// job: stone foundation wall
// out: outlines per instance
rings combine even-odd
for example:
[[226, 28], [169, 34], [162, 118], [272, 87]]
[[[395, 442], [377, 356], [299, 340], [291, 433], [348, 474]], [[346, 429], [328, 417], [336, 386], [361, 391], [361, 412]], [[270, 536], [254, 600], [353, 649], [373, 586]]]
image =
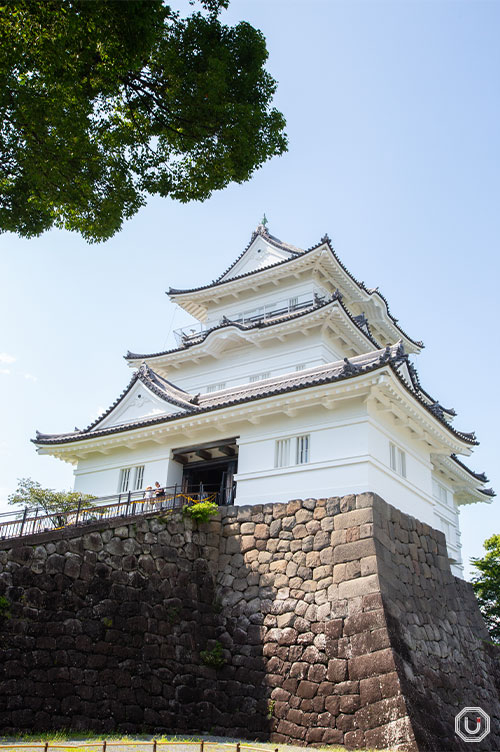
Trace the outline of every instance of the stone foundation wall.
[[425, 752], [469, 749], [454, 733], [454, 716], [462, 707], [480, 705], [492, 718], [492, 732], [475, 750], [500, 749], [499, 665], [497, 648], [491, 647], [470, 586], [452, 576], [447, 560], [444, 535], [393, 508], [372, 493], [355, 496], [221, 509], [218, 518], [198, 528], [179, 514], [119, 522], [115, 521], [0, 544], [0, 592], [10, 600], [11, 619], [0, 619], [0, 732], [61, 728], [127, 732], [198, 731], [301, 744], [342, 744], [354, 748], [388, 748]]

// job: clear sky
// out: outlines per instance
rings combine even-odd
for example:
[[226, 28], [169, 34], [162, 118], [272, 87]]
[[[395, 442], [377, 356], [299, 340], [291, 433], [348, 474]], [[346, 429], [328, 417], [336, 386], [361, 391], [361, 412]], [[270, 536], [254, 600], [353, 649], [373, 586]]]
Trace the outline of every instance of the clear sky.
[[[500, 491], [498, 439], [499, 309], [499, 125], [500, 3], [491, 2], [397, 2], [234, 0], [224, 16], [229, 24], [245, 19], [264, 32], [270, 53], [268, 68], [279, 82], [275, 103], [288, 119], [289, 153], [264, 165], [249, 183], [231, 186], [203, 204], [182, 205], [154, 198], [116, 237], [102, 245], [88, 245], [77, 235], [55, 230], [29, 242], [10, 235], [1, 235], [0, 426], [0, 511], [19, 477], [31, 477], [50, 487], [71, 487], [72, 467], [53, 458], [38, 457], [30, 440], [36, 431], [59, 432], [85, 426], [118, 397], [131, 375], [122, 357], [126, 351], [155, 352], [172, 343], [171, 330], [189, 322], [185, 313], [175, 312], [164, 293], [169, 285], [182, 288], [205, 284], [223, 271], [242, 250], [265, 211], [271, 232], [296, 245], [310, 248], [326, 231], [350, 272], [370, 286], [379, 286], [404, 329], [427, 346], [416, 360], [423, 386], [445, 405], [457, 409], [456, 427], [476, 431], [481, 444], [467, 461], [473, 469], [486, 471], [494, 488]], [[461, 519], [464, 559], [481, 554], [483, 538], [500, 531], [500, 501], [462, 508]]]

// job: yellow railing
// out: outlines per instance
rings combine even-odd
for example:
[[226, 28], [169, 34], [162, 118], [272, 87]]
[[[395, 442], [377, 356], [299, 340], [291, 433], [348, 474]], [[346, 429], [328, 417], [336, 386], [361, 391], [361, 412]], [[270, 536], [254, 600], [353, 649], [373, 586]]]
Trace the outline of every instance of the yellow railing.
[[239, 752], [243, 750], [253, 750], [257, 752], [279, 752], [278, 748], [258, 747], [243, 743], [223, 743], [206, 741], [202, 740], [198, 742], [192, 741], [167, 741], [153, 739], [140, 741], [114, 740], [105, 740], [97, 742], [89, 742], [65, 743], [48, 741], [37, 743], [22, 743], [0, 744], [0, 750], [42, 749], [46, 752], [57, 749], [74, 750], [81, 750], [93, 748], [98, 748], [105, 752], [112, 747], [131, 747], [138, 746], [151, 748], [151, 752], [157, 752], [160, 747], [164, 748], [170, 746], [181, 745], [194, 748], [199, 752], [203, 752], [211, 747], [230, 749]]

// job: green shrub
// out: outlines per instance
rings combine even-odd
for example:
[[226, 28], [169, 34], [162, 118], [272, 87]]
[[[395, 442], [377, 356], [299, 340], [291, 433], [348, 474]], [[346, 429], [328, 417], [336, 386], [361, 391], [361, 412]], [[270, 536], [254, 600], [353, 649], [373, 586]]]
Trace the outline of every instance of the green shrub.
[[226, 660], [223, 654], [223, 649], [221, 643], [217, 641], [213, 649], [211, 650], [205, 650], [200, 652], [200, 656], [201, 660], [204, 665], [218, 669], [226, 664]]
[[4, 596], [0, 596], [0, 624], [5, 620], [11, 618], [10, 606], [11, 606], [9, 599]]
[[198, 502], [191, 505], [187, 505], [183, 507], [183, 515], [188, 516], [192, 519], [200, 523], [204, 523], [209, 522], [212, 517], [217, 513], [218, 509], [217, 505], [212, 502], [204, 501], [206, 502]]
[[173, 624], [178, 622], [179, 620], [181, 611], [179, 607], [175, 606], [172, 606], [168, 608], [167, 613], [167, 618], [170, 624]]

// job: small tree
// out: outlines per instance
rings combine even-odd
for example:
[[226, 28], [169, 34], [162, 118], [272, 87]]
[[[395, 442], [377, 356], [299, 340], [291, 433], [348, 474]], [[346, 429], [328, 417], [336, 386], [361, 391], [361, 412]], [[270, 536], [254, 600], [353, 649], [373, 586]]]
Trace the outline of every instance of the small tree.
[[87, 506], [92, 506], [92, 500], [97, 497], [90, 495], [81, 493], [74, 491], [56, 491], [52, 489], [43, 488], [39, 483], [29, 478], [18, 479], [18, 487], [16, 491], [8, 496], [8, 504], [26, 508], [29, 510], [40, 509], [44, 510], [45, 514], [51, 518], [52, 522], [56, 525], [60, 524], [62, 516], [77, 509], [80, 500], [85, 501]]
[[481, 558], [472, 558], [471, 561], [475, 568], [479, 571], [478, 575], [473, 576], [472, 583], [483, 616], [490, 634], [495, 641], [500, 642], [500, 535], [496, 534], [485, 540], [484, 545], [486, 552], [485, 556]]

